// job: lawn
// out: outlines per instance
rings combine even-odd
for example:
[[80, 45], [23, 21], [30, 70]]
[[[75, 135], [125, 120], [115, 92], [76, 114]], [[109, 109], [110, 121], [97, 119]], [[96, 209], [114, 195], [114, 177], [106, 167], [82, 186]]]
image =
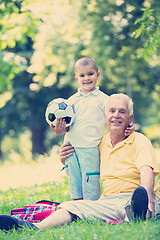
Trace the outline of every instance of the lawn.
[[[73, 222], [70, 226], [59, 227], [55, 229], [50, 228], [44, 231], [31, 231], [27, 229], [23, 229], [18, 231], [13, 231], [6, 233], [0, 230], [0, 239], [8, 239], [12, 240], [25, 239], [43, 239], [47, 240], [54, 239], [60, 240], [61, 239], [78, 239], [83, 239], [87, 240], [94, 239], [118, 239], [116, 240], [124, 239], [138, 239], [136, 240], [145, 239], [149, 240], [154, 239], [160, 239], [160, 221], [150, 222], [131, 223], [129, 224], [125, 223], [116, 225], [112, 225], [104, 223], [97, 221], [87, 221], [83, 222], [79, 220], [78, 222]], [[39, 185], [36, 185], [28, 187], [20, 187], [16, 189], [10, 189], [6, 191], [0, 192], [1, 203], [0, 208], [1, 213], [6, 214], [10, 214], [11, 209], [21, 207], [30, 204], [34, 203], [39, 200], [46, 199], [55, 201], [60, 202], [70, 200], [70, 196], [68, 186], [68, 182], [66, 176], [61, 183], [51, 182]]]
[[[0, 214], [10, 214], [12, 208], [20, 208], [26, 205], [32, 204], [43, 199], [61, 202], [70, 200], [70, 196], [68, 184], [68, 180], [64, 172], [60, 171], [61, 166], [58, 161], [43, 160], [38, 163], [22, 164], [13, 164], [5, 163], [0, 169]], [[11, 240], [31, 240], [29, 239], [38, 240], [57, 240], [65, 239], [68, 240], [77, 240], [81, 239], [88, 240], [102, 239], [119, 240], [153, 240], [160, 240], [160, 220], [154, 221], [149, 221], [137, 223], [125, 223], [113, 225], [96, 221], [83, 221], [79, 220], [74, 222], [68, 226], [58, 227], [54, 229], [52, 228], [45, 230], [33, 231], [35, 230], [22, 229], [18, 231], [14, 230], [8, 233], [0, 230], [0, 240], [6, 239]]]
[[[58, 227], [54, 229], [50, 228], [46, 230], [41, 230], [37, 231], [25, 229], [20, 230], [16, 231], [14, 230], [8, 233], [0, 230], [0, 240], [4, 239], [15, 240], [20, 240], [24, 239], [28, 240], [33, 239], [49, 240], [53, 239], [58, 240], [63, 239], [72, 240], [70, 239], [76, 240], [80, 239], [91, 240], [99, 239], [124, 240], [132, 239], [143, 240], [160, 239], [160, 221], [149, 221], [137, 223], [131, 223], [129, 224], [125, 223], [114, 225], [104, 223], [97, 221], [84, 221], [78, 220], [77, 222], [73, 222], [72, 224], [68, 226]], [[0, 212], [3, 214], [10, 214], [12, 208], [17, 208], [22, 207], [28, 204], [31, 204], [42, 199], [52, 200], [59, 202], [70, 200], [70, 196], [68, 186], [68, 181], [65, 176], [61, 182], [49, 182], [44, 184], [27, 187], [19, 187], [15, 189], [10, 189], [6, 191], [1, 191], [0, 194], [1, 203], [0, 206]]]

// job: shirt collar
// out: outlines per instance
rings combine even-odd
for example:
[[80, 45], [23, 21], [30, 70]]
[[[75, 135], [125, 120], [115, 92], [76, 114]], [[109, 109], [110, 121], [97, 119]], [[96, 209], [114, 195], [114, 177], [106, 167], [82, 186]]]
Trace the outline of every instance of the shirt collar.
[[[134, 132], [131, 134], [125, 139], [117, 144], [115, 147], [118, 145], [120, 145], [129, 144], [133, 142], [135, 138], [135, 132]], [[113, 148], [112, 143], [111, 145], [110, 132], [106, 137], [106, 144]]]
[[87, 94], [83, 94], [80, 90], [80, 88], [78, 89], [77, 96], [85, 96], [94, 95], [98, 95], [99, 93], [99, 87], [98, 88], [97, 86], [95, 90], [90, 92]]

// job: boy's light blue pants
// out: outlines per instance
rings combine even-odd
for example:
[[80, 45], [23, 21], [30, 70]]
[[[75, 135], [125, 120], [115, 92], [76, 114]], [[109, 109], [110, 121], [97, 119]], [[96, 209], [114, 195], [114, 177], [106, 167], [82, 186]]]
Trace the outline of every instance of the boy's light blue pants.
[[97, 146], [98, 147], [82, 148], [75, 147], [75, 151], [72, 156], [67, 159], [66, 160], [65, 165], [67, 174], [69, 177], [69, 181], [71, 196], [74, 199], [82, 198], [84, 199], [91, 200], [95, 200], [99, 199], [100, 195], [99, 173], [100, 169], [99, 152], [99, 147]]

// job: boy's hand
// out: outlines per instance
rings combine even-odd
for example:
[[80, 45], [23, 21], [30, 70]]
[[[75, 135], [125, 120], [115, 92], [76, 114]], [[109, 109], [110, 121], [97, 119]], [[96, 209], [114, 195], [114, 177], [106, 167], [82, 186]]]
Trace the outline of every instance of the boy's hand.
[[134, 132], [135, 128], [135, 126], [132, 121], [127, 128], [125, 130], [125, 136], [129, 136], [130, 134]]
[[58, 135], [62, 135], [62, 134], [66, 133], [67, 130], [66, 125], [65, 119], [62, 120], [62, 118], [61, 118], [57, 119], [57, 121], [55, 127], [51, 124], [50, 126], [53, 131]]

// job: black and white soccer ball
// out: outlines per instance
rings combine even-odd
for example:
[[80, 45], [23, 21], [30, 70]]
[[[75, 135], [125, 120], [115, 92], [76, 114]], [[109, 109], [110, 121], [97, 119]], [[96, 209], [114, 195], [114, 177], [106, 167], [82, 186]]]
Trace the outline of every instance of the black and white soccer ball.
[[46, 109], [45, 115], [47, 123], [50, 125], [52, 124], [54, 127], [56, 124], [56, 122], [58, 118], [60, 118], [65, 119], [66, 123], [66, 127], [67, 127], [71, 126], [75, 118], [75, 114], [73, 105], [70, 105], [68, 102], [68, 100], [61, 98], [57, 98], [48, 103], [48, 105]]

